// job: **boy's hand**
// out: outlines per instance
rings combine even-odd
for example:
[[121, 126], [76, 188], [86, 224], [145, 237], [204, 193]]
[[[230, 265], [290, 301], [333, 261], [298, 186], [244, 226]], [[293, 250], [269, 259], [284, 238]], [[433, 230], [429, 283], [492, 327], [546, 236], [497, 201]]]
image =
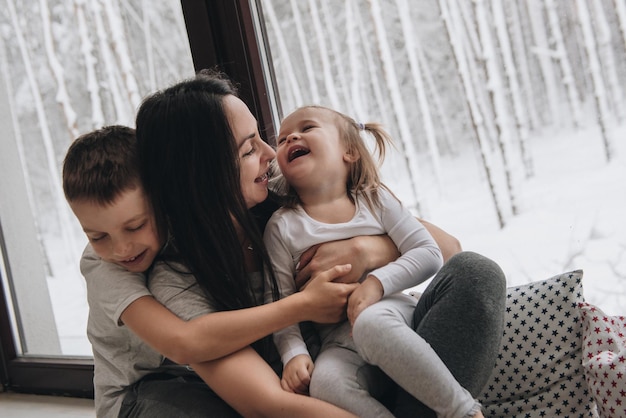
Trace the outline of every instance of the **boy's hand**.
[[351, 325], [353, 325], [359, 314], [366, 308], [382, 299], [384, 292], [383, 286], [375, 276], [369, 275], [358, 288], [353, 291], [348, 300], [347, 314]]
[[285, 391], [308, 395], [308, 390], [314, 366], [313, 362], [310, 356], [303, 354], [294, 357], [285, 365], [281, 382], [281, 386]]

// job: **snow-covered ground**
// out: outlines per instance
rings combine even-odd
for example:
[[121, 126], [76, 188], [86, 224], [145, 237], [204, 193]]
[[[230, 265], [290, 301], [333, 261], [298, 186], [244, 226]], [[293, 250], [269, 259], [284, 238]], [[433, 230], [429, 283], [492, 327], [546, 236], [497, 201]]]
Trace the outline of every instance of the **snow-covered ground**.
[[615, 145], [614, 160], [606, 163], [599, 130], [595, 125], [579, 131], [551, 133], [533, 139], [531, 150], [535, 164], [535, 177], [520, 183], [520, 213], [515, 217], [508, 219], [505, 228], [499, 229], [487, 188], [482, 183], [483, 174], [473, 158], [445, 159], [443, 163], [445, 197], [429, 202], [429, 220], [440, 226], [460, 239], [464, 249], [479, 252], [498, 262], [506, 274], [510, 286], [548, 278], [559, 273], [577, 269], [584, 270], [583, 286], [586, 299], [602, 308], [608, 314], [626, 314], [626, 220], [624, 216], [626, 204], [626, 125], [613, 129], [611, 133]]

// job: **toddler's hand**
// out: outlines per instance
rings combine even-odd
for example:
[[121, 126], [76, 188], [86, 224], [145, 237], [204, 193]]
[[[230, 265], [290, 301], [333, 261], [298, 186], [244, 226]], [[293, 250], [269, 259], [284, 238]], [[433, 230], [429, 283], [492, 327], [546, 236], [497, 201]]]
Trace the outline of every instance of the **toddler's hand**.
[[359, 315], [364, 309], [380, 300], [383, 296], [384, 291], [381, 283], [375, 276], [369, 275], [362, 283], [362, 284], [353, 291], [348, 300], [347, 314], [351, 325], [353, 325]]
[[285, 365], [281, 381], [281, 385], [284, 390], [290, 392], [307, 395], [311, 376], [314, 366], [313, 362], [310, 356], [302, 354], [293, 358]]

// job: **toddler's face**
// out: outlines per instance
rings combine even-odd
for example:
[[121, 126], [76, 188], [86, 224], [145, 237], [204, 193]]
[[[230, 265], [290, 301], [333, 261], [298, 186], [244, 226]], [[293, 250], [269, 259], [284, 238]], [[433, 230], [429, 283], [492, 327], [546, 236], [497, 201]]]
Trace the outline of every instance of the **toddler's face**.
[[281, 124], [280, 130], [277, 142], [277, 161], [282, 173], [289, 184], [298, 191], [303, 188], [320, 187], [324, 184], [337, 181], [342, 184], [345, 191], [345, 184], [353, 158], [349, 152], [345, 143], [342, 139], [337, 126], [337, 120], [333, 113], [326, 109], [311, 107], [306, 107], [297, 110], [286, 117]]
[[102, 259], [119, 265], [132, 272], [143, 272], [147, 270], [160, 250], [161, 244], [154, 226], [154, 216], [140, 187], [123, 192], [112, 204], [104, 206], [96, 202], [84, 200], [70, 202], [70, 206], [78, 219], [94, 250]]

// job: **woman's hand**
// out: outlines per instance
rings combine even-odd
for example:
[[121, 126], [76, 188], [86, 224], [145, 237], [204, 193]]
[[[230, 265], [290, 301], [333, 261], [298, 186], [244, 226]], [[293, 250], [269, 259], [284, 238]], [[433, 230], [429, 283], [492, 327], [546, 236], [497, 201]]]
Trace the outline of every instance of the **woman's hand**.
[[308, 320], [320, 323], [336, 323], [346, 318], [346, 307], [349, 296], [359, 285], [356, 283], [346, 283], [336, 282], [341, 280], [344, 276], [350, 273], [351, 269], [351, 264], [348, 264], [335, 266], [330, 269], [315, 275], [303, 288], [301, 292], [296, 293], [290, 296], [304, 298], [303, 309], [307, 310], [306, 316]]
[[312, 372], [314, 368], [314, 364], [310, 356], [305, 354], [301, 354], [294, 357], [288, 361], [284, 368], [281, 383], [282, 388], [287, 391], [300, 394], [307, 395], [309, 387]]
[[353, 325], [359, 315], [363, 310], [382, 299], [385, 292], [381, 283], [374, 275], [369, 275], [357, 289], [356, 288], [349, 298], [347, 311], [348, 319], [351, 325]]
[[336, 265], [348, 263], [352, 265], [352, 270], [337, 280], [346, 283], [355, 283], [368, 272], [396, 260], [400, 255], [393, 241], [386, 234], [376, 236], [360, 236], [349, 239], [329, 242], [312, 247], [303, 253], [300, 260], [296, 277], [296, 288], [302, 288], [311, 277]]

